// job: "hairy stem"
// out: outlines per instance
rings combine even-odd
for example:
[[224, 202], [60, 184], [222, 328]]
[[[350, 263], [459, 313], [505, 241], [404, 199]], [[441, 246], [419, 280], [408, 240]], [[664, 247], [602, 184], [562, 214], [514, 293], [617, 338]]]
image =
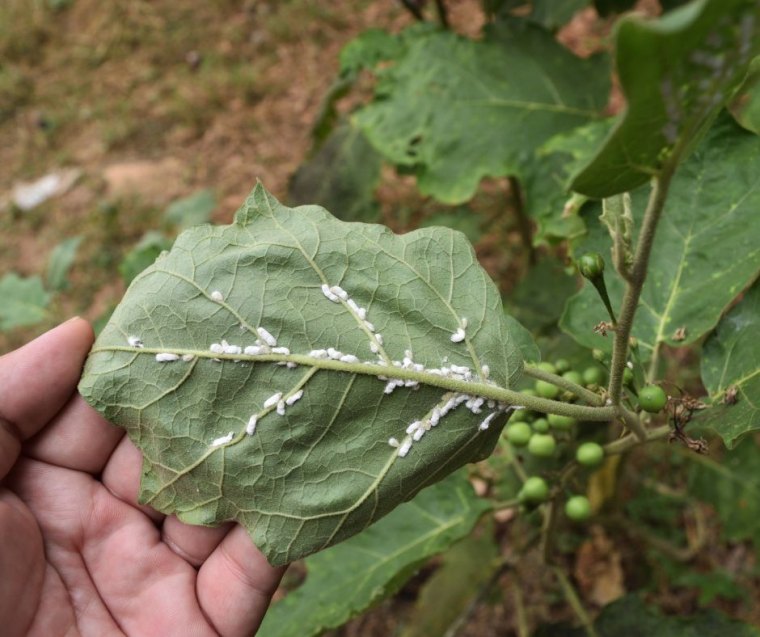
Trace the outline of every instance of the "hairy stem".
[[598, 406], [602, 406], [606, 403], [603, 397], [558, 375], [543, 370], [539, 368], [526, 364], [523, 369], [524, 373], [529, 376], [538, 380], [542, 380], [553, 384], [572, 393], [585, 402], [591, 405]]
[[623, 437], [619, 439], [604, 445], [604, 450], [606, 455], [621, 454], [641, 444], [664, 438], [669, 435], [672, 430], [671, 425], [663, 425], [645, 432], [645, 440], [641, 440], [636, 436], [632, 434]]
[[629, 430], [634, 434], [639, 441], [643, 442], [647, 440], [647, 433], [641, 422], [635, 413], [631, 412], [620, 404], [618, 414], [621, 419]]
[[630, 335], [634, 318], [647, 273], [648, 264], [658, 223], [660, 219], [676, 164], [675, 158], [671, 158], [654, 182], [645, 213], [634, 257], [614, 337], [609, 388], [608, 389], [613, 405], [619, 405], [621, 401], [623, 374], [626, 363]]

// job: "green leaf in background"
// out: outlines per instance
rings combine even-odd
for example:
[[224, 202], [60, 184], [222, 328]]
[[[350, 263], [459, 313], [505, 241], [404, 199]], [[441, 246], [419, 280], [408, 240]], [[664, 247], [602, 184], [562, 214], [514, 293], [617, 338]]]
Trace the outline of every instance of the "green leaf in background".
[[533, 363], [541, 360], [540, 351], [530, 332], [514, 318], [506, 314], [506, 318], [509, 329], [520, 351], [524, 361]]
[[619, 22], [615, 38], [617, 70], [628, 108], [605, 144], [594, 158], [573, 180], [572, 189], [591, 197], [600, 198], [631, 190], [645, 183], [660, 170], [664, 156], [674, 148], [689, 147], [696, 142], [744, 77], [749, 61], [760, 49], [760, 15], [756, 0], [697, 0], [656, 20], [646, 21], [636, 16], [629, 16]]
[[356, 534], [418, 492], [468, 462], [482, 459], [492, 451], [504, 422], [504, 406], [483, 398], [517, 382], [522, 369], [519, 349], [507, 325], [498, 291], [462, 234], [443, 228], [424, 229], [400, 236], [379, 225], [341, 222], [316, 205], [287, 209], [258, 185], [229, 226], [202, 226], [183, 232], [170, 252], [136, 278], [92, 350], [79, 390], [111, 422], [123, 427], [144, 455], [140, 501], [189, 523], [210, 525], [231, 519], [242, 523], [272, 564], [285, 564]]
[[[628, 595], [604, 607], [594, 624], [599, 637], [760, 637], [760, 631], [749, 625], [731, 619], [713, 610], [703, 611], [688, 617], [678, 616], [666, 616], [656, 607], [645, 603], [637, 595]], [[586, 637], [589, 633], [583, 628], [561, 630], [552, 628], [545, 632], [540, 630], [535, 637]]]
[[420, 223], [420, 227], [444, 226], [462, 232], [468, 239], [471, 243], [476, 244], [481, 238], [483, 233], [481, 229], [481, 217], [474, 211], [466, 207], [461, 207], [457, 209], [437, 212], [424, 218]]
[[760, 55], [752, 61], [749, 71], [745, 80], [732, 101], [730, 108], [732, 114], [740, 125], [746, 129], [760, 135]]
[[382, 29], [368, 29], [346, 44], [340, 52], [340, 75], [353, 75], [364, 69], [373, 69], [381, 62], [395, 59], [403, 54], [405, 46], [402, 38], [393, 35]]
[[[700, 427], [708, 427], [720, 434], [727, 446], [733, 447], [739, 438], [748, 432], [760, 430], [760, 337], [760, 284], [756, 283], [738, 304], [728, 312], [705, 343], [701, 364], [702, 380], [713, 402], [710, 408], [699, 413], [696, 421]], [[735, 397], [726, 396], [729, 391]]]
[[720, 458], [715, 459], [707, 456], [692, 454], [688, 456], [692, 466], [689, 473], [689, 494], [712, 505], [715, 509], [721, 522], [723, 538], [731, 542], [752, 541], [756, 551], [760, 550], [760, 448], [757, 440], [747, 436], [734, 450], [724, 452]]
[[336, 216], [345, 221], [377, 222], [380, 214], [379, 206], [374, 197], [374, 191], [379, 181], [382, 161], [379, 155], [367, 141], [362, 132], [348, 122], [333, 130], [315, 154], [298, 168], [290, 181], [288, 195], [291, 203], [298, 206], [312, 201], [333, 211]]
[[576, 280], [568, 275], [559, 260], [549, 257], [545, 257], [529, 270], [510, 295], [504, 301], [509, 312], [528, 329], [536, 334], [556, 327], [556, 323], [562, 314], [565, 303], [572, 296], [576, 289]]
[[532, 9], [529, 17], [531, 21], [535, 22], [548, 30], [555, 31], [570, 21], [577, 12], [585, 8], [590, 4], [590, 0], [563, 0], [561, 3], [556, 0], [533, 0], [532, 5]]
[[172, 246], [172, 241], [162, 233], [157, 231], [148, 231], [135, 246], [131, 251], [126, 254], [118, 267], [120, 275], [126, 284], [131, 283], [133, 279], [153, 263], [164, 250], [168, 250]]
[[39, 276], [25, 277], [20, 277], [14, 272], [4, 274], [0, 281], [0, 331], [5, 331], [20, 327], [33, 325], [42, 321], [47, 317], [46, 309], [50, 300], [50, 294], [46, 292]]
[[165, 219], [170, 223], [182, 229], [206, 223], [210, 220], [211, 215], [216, 205], [216, 198], [212, 189], [203, 189], [187, 197], [175, 201], [168, 206], [165, 212]]
[[477, 498], [463, 474], [459, 472], [422, 491], [410, 502], [403, 504], [374, 526], [341, 544], [306, 560], [308, 574], [304, 584], [270, 609], [258, 633], [259, 637], [309, 637], [339, 626], [375, 603], [394, 594], [425, 561], [468, 535], [480, 517], [488, 508], [486, 501]]
[[420, 190], [446, 203], [455, 204], [471, 199], [482, 177], [520, 174], [526, 160], [544, 141], [561, 131], [572, 129], [599, 117], [606, 103], [609, 90], [609, 71], [607, 58], [579, 59], [558, 44], [551, 34], [537, 27], [511, 21], [489, 29], [483, 40], [475, 41], [462, 38], [450, 32], [425, 33], [409, 42], [407, 52], [380, 75], [376, 100], [355, 114], [355, 120], [381, 154], [396, 165], [414, 170]]
[[82, 240], [82, 236], [77, 236], [65, 240], [58, 244], [52, 251], [48, 261], [46, 276], [46, 280], [48, 288], [59, 293], [68, 287], [68, 273], [75, 259], [77, 250]]
[[[714, 327], [725, 309], [745, 287], [753, 281], [760, 269], [760, 214], [760, 146], [756, 136], [742, 129], [725, 113], [716, 123], [693, 154], [681, 165], [673, 180], [651, 254], [648, 272], [633, 330], [647, 356], [654, 347], [664, 343], [676, 347], [695, 342]], [[593, 287], [588, 283], [567, 304], [560, 326], [584, 346], [611, 350], [612, 339], [593, 334], [593, 326], [608, 317]], [[588, 235], [573, 249], [576, 255], [589, 251], [600, 252], [608, 262], [605, 278], [614, 308], [620, 304], [624, 287], [611, 265], [609, 232], [587, 214]], [[632, 192], [634, 220], [640, 220], [646, 204], [648, 187]], [[684, 327], [683, 339], [675, 332]]]

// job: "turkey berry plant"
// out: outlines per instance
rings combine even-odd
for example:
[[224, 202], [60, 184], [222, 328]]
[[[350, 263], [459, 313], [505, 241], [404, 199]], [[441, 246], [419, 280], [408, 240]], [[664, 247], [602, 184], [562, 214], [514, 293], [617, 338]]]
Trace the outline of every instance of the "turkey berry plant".
[[[393, 591], [421, 562], [465, 537], [485, 514], [506, 509], [522, 512], [529, 529], [526, 551], [538, 546], [587, 635], [597, 634], [562, 566], [558, 536], [567, 520], [581, 525], [606, 503], [590, 500], [588, 485], [641, 445], [669, 439], [687, 454], [703, 448], [685, 431], [692, 418], [717, 431], [730, 446], [752, 429], [756, 368], [734, 352], [760, 301], [755, 286], [731, 311], [744, 321], [721, 320], [722, 313], [760, 272], [760, 257], [746, 225], [758, 232], [760, 152], [742, 83], [760, 47], [760, 16], [750, 0], [696, 0], [654, 21], [622, 17], [614, 35], [617, 72], [628, 106], [614, 122], [605, 118], [607, 62], [581, 59], [559, 46], [547, 28], [503, 5], [480, 41], [468, 40], [441, 28], [418, 25], [398, 36], [371, 31], [343, 49], [339, 94], [366, 69], [379, 76], [378, 97], [353, 113], [349, 138], [338, 138], [350, 169], [365, 166], [352, 155], [354, 141], [418, 179], [420, 191], [450, 205], [466, 202], [484, 176], [511, 176], [537, 226], [536, 245], [563, 243], [585, 284], [567, 303], [559, 326], [591, 354], [543, 361], [531, 334], [503, 310], [502, 297], [462, 233], [430, 226], [399, 236], [376, 224], [341, 221], [319, 206], [287, 207], [258, 185], [227, 227], [193, 227], [134, 282], [93, 348], [80, 388], [86, 399], [127, 432], [144, 453], [140, 501], [192, 524], [241, 523], [273, 564], [284, 564], [328, 548], [308, 560], [307, 582], [274, 608], [262, 629], [265, 635], [313, 634], [338, 625]], [[702, 378], [710, 396], [704, 401], [666, 394], [661, 385], [665, 345], [684, 348], [706, 335]], [[492, 477], [495, 465], [514, 480], [489, 479], [483, 499], [474, 497], [462, 466], [478, 461]], [[727, 173], [733, 176], [724, 197], [714, 190]], [[331, 191], [333, 175], [321, 173], [322, 192]], [[736, 250], [749, 256], [737, 265], [729, 256]], [[346, 581], [343, 592], [329, 597], [336, 581]], [[730, 428], [720, 424], [728, 413], [735, 417]], [[484, 119], [483, 108], [501, 115]], [[589, 82], [579, 92], [576, 77]]]

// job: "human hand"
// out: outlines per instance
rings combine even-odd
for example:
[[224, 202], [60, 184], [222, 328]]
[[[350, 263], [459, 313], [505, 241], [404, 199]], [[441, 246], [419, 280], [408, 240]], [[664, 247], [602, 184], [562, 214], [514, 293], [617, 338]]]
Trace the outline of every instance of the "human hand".
[[84, 360], [94, 339], [90, 326], [83, 319], [73, 319], [0, 359], [0, 559], [0, 632], [5, 636], [113, 635], [161, 636], [250, 635], [257, 629], [284, 570], [271, 567], [241, 526], [232, 524], [216, 528], [193, 527], [136, 503], [142, 463], [140, 453], [121, 430], [109, 424], [77, 394], [76, 387]]

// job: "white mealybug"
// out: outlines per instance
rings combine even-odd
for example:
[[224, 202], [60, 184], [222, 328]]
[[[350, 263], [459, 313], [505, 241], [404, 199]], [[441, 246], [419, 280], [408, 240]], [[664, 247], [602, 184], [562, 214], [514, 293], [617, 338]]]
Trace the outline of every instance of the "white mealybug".
[[219, 290], [215, 290], [211, 292], [211, 299], [217, 302], [223, 302], [224, 300], [224, 295]]
[[155, 356], [155, 360], [158, 362], [170, 362], [177, 361], [180, 357], [179, 355], [172, 353], [157, 353]]
[[460, 321], [460, 325], [463, 330], [467, 328], [468, 326], [468, 321], [467, 317], [461, 317]]
[[234, 432], [231, 431], [227, 434], [218, 438], [217, 438], [210, 443], [210, 447], [217, 447], [228, 443], [232, 440], [234, 436]]
[[301, 399], [304, 393], [304, 389], [300, 389], [285, 400], [286, 405], [291, 406]]
[[282, 392], [277, 392], [269, 397], [264, 403], [263, 406], [265, 408], [269, 408], [274, 406], [281, 400], [282, 396]]
[[629, 360], [626, 364], [626, 365], [629, 369], [633, 370], [634, 366], [632, 362], [630, 361]]
[[425, 428], [421, 427], [422, 428], [418, 428], [413, 434], [412, 437], [415, 442], [419, 441], [424, 435], [426, 432]]
[[224, 347], [222, 344], [218, 343], [214, 343], [210, 345], [209, 350], [213, 353], [217, 354], [221, 354], [224, 353]]
[[277, 402], [277, 405], [276, 410], [278, 414], [278, 415], [283, 416], [285, 415], [285, 401], [281, 400]]
[[288, 347], [273, 347], [271, 351], [273, 354], [288, 355], [291, 353]]
[[408, 437], [404, 442], [399, 449], [398, 456], [403, 458], [407, 455], [412, 446], [412, 439]]
[[327, 350], [323, 349], [316, 349], [310, 351], [308, 355], [311, 358], [321, 359], [325, 359], [329, 357]]
[[140, 337], [136, 336], [129, 336], [127, 340], [129, 345], [132, 347], [140, 348], [144, 347], [144, 345]]
[[465, 366], [460, 366], [451, 364], [451, 371], [456, 374], [465, 375], [469, 373], [469, 368]]
[[398, 448], [400, 444], [398, 440], [394, 437], [392, 437], [388, 439], [388, 443], [391, 447]]
[[276, 346], [277, 342], [274, 336], [267, 330], [263, 327], [257, 327], [257, 332], [262, 341], [270, 347]]
[[492, 420], [496, 416], [498, 412], [493, 412], [487, 416], [480, 424], [479, 426], [479, 430], [483, 431], [488, 429]]
[[332, 347], [327, 348], [328, 357], [334, 360], [340, 360], [343, 355], [340, 351]]
[[192, 354], [188, 354], [185, 354], [181, 357], [184, 362], [190, 362], [196, 357]]
[[349, 363], [359, 363], [360, 359], [354, 355], [352, 354], [343, 354], [340, 359], [342, 362]]
[[292, 361], [288, 361], [285, 365], [288, 369], [293, 369], [297, 367], [297, 365], [296, 363]]
[[331, 291], [330, 287], [326, 284], [322, 284], [321, 288], [324, 295], [327, 299], [338, 304], [341, 300]]
[[370, 345], [369, 345], [371, 352], [376, 354], [377, 353], [379, 352], [379, 348], [377, 344], [373, 341], [370, 341]]
[[250, 417], [246, 427], [246, 434], [250, 436], [254, 434], [257, 423], [258, 418], [259, 417], [255, 414]]
[[465, 332], [463, 328], [459, 327], [450, 337], [451, 342], [458, 343], [464, 341], [466, 336]]
[[337, 285], [335, 285], [330, 288], [330, 290], [335, 296], [344, 301], [347, 301], [349, 297], [348, 293], [341, 287]]
[[411, 434], [423, 425], [421, 421], [414, 421], [406, 428], [406, 432], [407, 434]]
[[364, 322], [365, 327], [371, 332], [375, 332], [375, 328], [374, 324], [366, 320]]
[[224, 350], [224, 353], [229, 354], [242, 354], [242, 348], [237, 345], [232, 345], [223, 340], [221, 344]]
[[483, 364], [481, 368], [481, 373], [483, 377], [483, 378], [488, 379], [490, 375], [490, 368], [487, 364]]
[[244, 349], [244, 354], [252, 356], [258, 355], [262, 354], [262, 346], [253, 345], [251, 346], [246, 346]]
[[382, 334], [378, 333], [376, 333], [375, 336], [375, 338], [377, 342], [379, 345], [383, 345], [383, 338]]

